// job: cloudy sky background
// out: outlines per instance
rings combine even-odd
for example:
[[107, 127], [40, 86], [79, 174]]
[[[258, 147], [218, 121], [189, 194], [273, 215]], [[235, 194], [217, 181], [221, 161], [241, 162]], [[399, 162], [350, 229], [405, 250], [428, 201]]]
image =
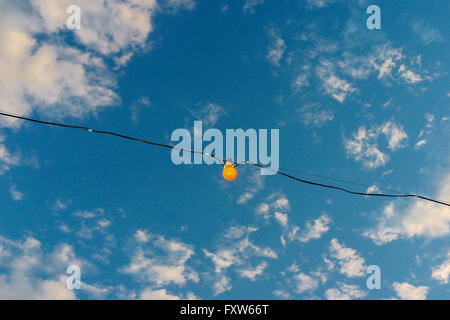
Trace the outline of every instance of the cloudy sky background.
[[[379, 192], [383, 188], [426, 195], [445, 201], [450, 201], [449, 116], [449, 43], [448, 38], [450, 6], [447, 1], [350, 1], [328, 0], [284, 1], [115, 0], [109, 1], [42, 0], [16, 1], [0, 0], [0, 111], [109, 130], [168, 144], [172, 130], [192, 127], [194, 120], [204, 120], [204, 127], [280, 129], [280, 167], [366, 184], [343, 186], [361, 191]], [[240, 166], [238, 179], [231, 184], [222, 180], [220, 167], [204, 165], [174, 166], [167, 150], [87, 133], [46, 127], [0, 118], [0, 298], [115, 299], [444, 299], [449, 297], [450, 253], [450, 208], [412, 199], [396, 200], [358, 197], [297, 183], [280, 176], [261, 176], [256, 168]], [[82, 268], [82, 289], [72, 291], [65, 288], [66, 268], [74, 263]], [[82, 8], [81, 30], [66, 29], [66, 8], [74, 3]], [[381, 30], [366, 29], [366, 8], [372, 3], [381, 6]], [[366, 286], [368, 265], [381, 267], [381, 290], [369, 290]]]

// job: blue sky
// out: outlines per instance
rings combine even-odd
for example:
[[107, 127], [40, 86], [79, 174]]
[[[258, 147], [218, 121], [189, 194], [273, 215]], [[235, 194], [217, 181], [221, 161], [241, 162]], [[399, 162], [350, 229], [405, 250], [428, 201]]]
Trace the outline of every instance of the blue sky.
[[[101, 1], [0, 1], [0, 110], [47, 120], [62, 121], [165, 143], [176, 128], [192, 128], [194, 120], [203, 120], [204, 126], [224, 131], [229, 128], [280, 129], [280, 167], [361, 183], [368, 186], [340, 184], [353, 190], [376, 192], [383, 188], [450, 200], [449, 123], [449, 45], [448, 38], [450, 5], [445, 1], [379, 2], [326, 0], [286, 1], [251, 0], [226, 1], [170, 0], [165, 1], [115, 0], [104, 6]], [[415, 200], [396, 200], [359, 197], [294, 182], [281, 176], [261, 176], [257, 168], [242, 166], [234, 183], [224, 182], [219, 166], [197, 165], [174, 165], [167, 150], [105, 136], [0, 119], [0, 298], [101, 299], [441, 299], [449, 298], [450, 250], [450, 210], [446, 207]], [[375, 3], [381, 8], [381, 30], [366, 29], [366, 7]], [[65, 287], [68, 265], [80, 265], [82, 290], [70, 290]], [[66, 29], [67, 6], [77, 4], [82, 11], [81, 30]], [[381, 290], [368, 290], [366, 268], [377, 264], [381, 270]], [[327, 179], [313, 178], [324, 183], [338, 183]]]

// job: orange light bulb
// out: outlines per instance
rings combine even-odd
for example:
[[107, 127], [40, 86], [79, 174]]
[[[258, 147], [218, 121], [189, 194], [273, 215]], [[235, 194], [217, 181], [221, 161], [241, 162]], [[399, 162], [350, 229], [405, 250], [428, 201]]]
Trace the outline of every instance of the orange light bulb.
[[224, 166], [223, 173], [223, 178], [228, 181], [233, 181], [237, 176], [237, 171], [232, 163], [227, 162]]

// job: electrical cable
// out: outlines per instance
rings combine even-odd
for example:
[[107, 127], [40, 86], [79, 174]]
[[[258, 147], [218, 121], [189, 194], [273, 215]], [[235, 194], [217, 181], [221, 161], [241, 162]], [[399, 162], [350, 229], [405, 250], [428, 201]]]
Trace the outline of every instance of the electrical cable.
[[337, 190], [356, 195], [369, 196], [382, 197], [397, 198], [401, 198], [412, 197], [417, 198], [428, 201], [447, 206], [450, 206], [450, 204], [445, 202], [422, 196], [414, 194], [393, 194], [373, 193], [369, 193], [353, 191], [337, 186], [324, 184], [306, 180], [302, 179], [280, 171], [274, 170], [268, 167], [255, 163], [249, 161], [245, 161], [244, 163], [269, 170], [275, 173], [289, 178], [300, 182], [321, 187], [333, 189]]
[[[372, 186], [366, 184], [354, 182], [342, 179], [334, 178], [322, 175], [319, 175], [306, 172], [302, 171], [284, 168], [280, 167], [279, 170], [286, 172], [297, 173], [297, 174], [310, 176], [324, 179], [343, 183], [348, 184], [369, 188]], [[405, 192], [385, 188], [377, 187], [378, 190], [383, 191], [391, 192], [399, 194], [403, 194]]]
[[[209, 156], [217, 160], [223, 164], [226, 162], [222, 159], [220, 159], [215, 156], [205, 152], [179, 148], [169, 145], [131, 137], [110, 131], [97, 130], [82, 126], [78, 126], [52, 122], [38, 120], [0, 111], [0, 115], [46, 125], [83, 130], [94, 133], [110, 135], [121, 138], [134, 141], [176, 150], [186, 152], [201, 154]], [[245, 161], [240, 163], [235, 163], [235, 167], [241, 164], [249, 164], [259, 168], [263, 168], [296, 181], [311, 185], [332, 189], [356, 195], [381, 197], [398, 198], [404, 198], [411, 197], [433, 202], [441, 205], [450, 206], [450, 204], [443, 201], [436, 200], [431, 198], [414, 194], [398, 194], [376, 193], [359, 192], [350, 190], [337, 186], [320, 183], [299, 178], [284, 172], [275, 170], [260, 164], [254, 163], [249, 161]], [[309, 175], [338, 181], [340, 179], [335, 179], [323, 176], [309, 174]], [[359, 185], [368, 186], [362, 184], [341, 180], [343, 182]], [[294, 170], [284, 169], [288, 171], [296, 172]]]
[[222, 159], [220, 159], [208, 153], [199, 151], [184, 149], [169, 145], [136, 138], [128, 136], [113, 132], [93, 129], [87, 127], [64, 124], [52, 122], [38, 120], [29, 118], [0, 111], [0, 115], [14, 118], [28, 121], [36, 123], [67, 128], [77, 129], [84, 130], [90, 132], [102, 134], [110, 135], [125, 139], [148, 144], [167, 148], [185, 152], [200, 154], [206, 155], [215, 159], [223, 164], [226, 162]]

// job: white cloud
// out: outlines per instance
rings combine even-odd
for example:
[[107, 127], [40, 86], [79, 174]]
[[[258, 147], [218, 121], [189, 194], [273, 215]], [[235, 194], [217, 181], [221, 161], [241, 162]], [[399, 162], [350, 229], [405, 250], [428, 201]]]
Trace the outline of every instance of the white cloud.
[[270, 28], [268, 32], [269, 39], [270, 43], [268, 49], [267, 58], [273, 65], [278, 66], [279, 66], [280, 61], [286, 49], [285, 41], [280, 36], [278, 31], [274, 28]]
[[374, 139], [372, 134], [366, 130], [365, 126], [360, 126], [357, 132], [353, 133], [353, 139], [345, 139], [345, 148], [347, 152], [347, 155], [353, 157], [357, 161], [362, 161], [365, 166], [371, 168], [375, 168], [379, 166], [384, 165], [388, 161], [389, 157], [378, 149], [376, 142], [373, 141]]
[[[267, 247], [263, 248], [259, 247], [249, 240], [250, 234], [256, 231], [256, 228], [249, 228], [239, 227], [241, 228], [231, 227], [225, 234], [225, 239], [230, 239], [218, 249], [216, 253], [212, 253], [205, 249], [204, 250], [205, 255], [211, 259], [215, 266], [215, 272], [219, 273], [233, 265], [242, 265], [252, 256], [276, 259], [278, 255], [271, 249]], [[233, 236], [229, 236], [230, 230]]]
[[99, 227], [102, 228], [106, 228], [110, 226], [112, 222], [111, 221], [111, 220], [106, 219], [102, 219], [98, 221], [97, 222]]
[[415, 145], [416, 148], [419, 148], [427, 143], [427, 137], [431, 135], [433, 127], [434, 117], [434, 115], [429, 113], [425, 113], [424, 118], [425, 116], [426, 122], [425, 127], [420, 131], [417, 137], [418, 140]]
[[226, 4], [222, 6], [220, 10], [221, 13], [224, 13], [228, 11], [229, 10], [229, 6], [230, 5]]
[[442, 42], [443, 38], [439, 30], [430, 26], [430, 24], [424, 21], [422, 21], [414, 19], [410, 25], [412, 29], [420, 38], [425, 45], [428, 45], [434, 42]]
[[273, 294], [281, 299], [291, 299], [291, 298], [290, 294], [287, 291], [280, 289], [276, 290], [275, 291], [274, 289]]
[[389, 155], [381, 151], [378, 146], [378, 140], [380, 135], [383, 134], [388, 142], [388, 147], [392, 152], [404, 147], [404, 140], [408, 137], [402, 126], [392, 121], [388, 121], [380, 125], [374, 125], [368, 131], [365, 126], [359, 127], [357, 131], [353, 133], [352, 138], [345, 138], [344, 141], [347, 156], [352, 157], [357, 161], [362, 162], [367, 168], [376, 168], [386, 164], [389, 159]]
[[239, 273], [241, 277], [250, 279], [251, 281], [255, 281], [257, 276], [261, 275], [263, 274], [265, 269], [267, 266], [267, 262], [263, 261], [257, 266], [253, 268], [249, 268], [243, 269], [238, 270], [238, 274]]
[[426, 144], [427, 142], [427, 140], [426, 139], [422, 139], [418, 141], [417, 142], [415, 145], [416, 148], [418, 148]]
[[307, 0], [307, 5], [308, 3], [309, 8], [322, 8], [339, 0]]
[[108, 286], [104, 286], [97, 284], [92, 285], [87, 283], [81, 282], [81, 287], [83, 291], [88, 293], [88, 295], [95, 299], [105, 299], [107, 295], [111, 293], [114, 288], [115, 287]]
[[10, 167], [17, 166], [19, 163], [20, 158], [18, 155], [14, 155], [10, 153], [6, 147], [2, 142], [4, 141], [4, 137], [0, 134], [0, 175], [1, 175], [12, 168]]
[[[371, 238], [376, 244], [381, 245], [400, 238], [409, 238], [417, 236], [427, 237], [431, 238], [447, 236], [450, 232], [450, 208], [447, 206], [440, 205], [427, 201], [417, 199], [407, 203], [406, 205], [402, 202], [391, 202], [385, 206], [381, 215], [377, 218], [378, 222], [376, 227], [363, 232], [365, 236]], [[450, 193], [450, 174], [443, 177], [435, 197], [438, 199], [445, 199]]]
[[282, 195], [281, 195], [275, 200], [276, 201], [272, 204], [275, 209], [284, 210], [290, 210], [289, 201], [287, 198]]
[[299, 227], [294, 226], [288, 234], [288, 237], [290, 241], [297, 240], [304, 243], [309, 241], [313, 239], [318, 239], [324, 234], [329, 231], [330, 227], [331, 219], [327, 214], [323, 214], [312, 222], [308, 220], [305, 224], [305, 230], [299, 233], [300, 229]]
[[356, 285], [352, 285], [338, 282], [338, 288], [331, 288], [325, 291], [325, 297], [329, 300], [347, 300], [363, 298], [367, 295], [367, 292], [366, 292], [362, 290]]
[[298, 240], [302, 242], [307, 242], [311, 240], [312, 239], [317, 239], [319, 238], [330, 229], [331, 218], [328, 215], [324, 214], [318, 218], [312, 223], [308, 221], [307, 223], [306, 221], [306, 230], [299, 235]]
[[260, 174], [259, 170], [253, 170], [251, 174], [246, 176], [248, 181], [245, 189], [246, 191], [242, 194], [239, 197], [237, 201], [238, 204], [244, 204], [253, 199], [256, 194], [257, 193], [262, 189], [264, 188], [264, 176]]
[[323, 87], [326, 93], [330, 95], [335, 99], [341, 103], [343, 103], [348, 95], [356, 90], [349, 82], [344, 79], [339, 78], [335, 73], [333, 64], [330, 61], [324, 60], [316, 67], [317, 76], [322, 80]]
[[403, 300], [425, 300], [429, 290], [430, 289], [426, 286], [422, 286], [416, 287], [406, 282], [401, 283], [397, 282], [393, 282], [393, 287], [399, 297]]
[[[0, 273], [0, 299], [42, 299], [46, 300], [51, 299], [76, 299], [74, 292], [65, 287], [65, 281], [66, 277], [64, 272], [67, 265], [61, 268], [61, 260], [58, 253], [61, 249], [55, 249], [54, 253], [47, 255], [42, 252], [40, 241], [32, 237], [28, 237], [23, 241], [15, 241], [0, 236], [0, 256], [2, 267], [4, 273]], [[70, 264], [75, 263], [80, 263], [82, 262], [73, 255], [71, 260], [67, 260]]]
[[[153, 29], [152, 23], [151, 19], [157, 7], [156, 0], [144, 1], [140, 0], [110, 1], [105, 5], [101, 2], [95, 2], [87, 0], [80, 0], [76, 2], [82, 10], [82, 19], [81, 28], [75, 34], [79, 41], [85, 45], [94, 49], [106, 55], [123, 51], [131, 50], [135, 47], [144, 45], [149, 34]], [[72, 4], [71, 0], [61, 0], [56, 2], [51, 0], [32, 0], [33, 4], [43, 18], [47, 32], [56, 32], [65, 27], [66, 20], [68, 16], [66, 12], [67, 7]]]
[[168, 0], [167, 3], [167, 5], [173, 9], [178, 10], [180, 9], [191, 10], [195, 9], [196, 4], [194, 0]]
[[67, 209], [70, 203], [70, 201], [64, 201], [60, 199], [57, 199], [53, 205], [51, 209], [54, 211], [63, 211]]
[[78, 210], [72, 213], [72, 215], [80, 218], [87, 219], [91, 219], [96, 217], [104, 213], [104, 210], [100, 208], [98, 208], [91, 211], [85, 210]]
[[250, 192], [246, 192], [242, 194], [241, 194], [238, 199], [237, 202], [238, 204], [242, 204], [246, 203], [251, 200], [254, 196], [254, 194]]
[[245, 2], [243, 8], [243, 12], [246, 13], [248, 12], [253, 13], [255, 12], [254, 8], [259, 5], [262, 5], [264, 2], [264, 0], [245, 0]]
[[[116, 92], [116, 79], [105, 63], [106, 59], [111, 59], [117, 63], [119, 67], [127, 63], [137, 51], [145, 50], [148, 38], [153, 30], [153, 20], [158, 8], [156, 0], [113, 0], [105, 2], [99, 1], [79, 0], [75, 3], [81, 8], [81, 29], [72, 31], [75, 41], [74, 45], [64, 42], [67, 31], [66, 21], [69, 16], [65, 10], [74, 2], [70, 0], [31, 0], [28, 6], [18, 2], [0, 1], [1, 18], [0, 23], [0, 43], [4, 44], [0, 48], [0, 103], [2, 110], [22, 115], [28, 115], [37, 110], [53, 117], [75, 116], [80, 117], [88, 113], [96, 113], [103, 107], [116, 105], [121, 101]], [[194, 9], [194, 0], [169, 0], [168, 5], [173, 8]], [[15, 120], [2, 118], [0, 122], [1, 126], [19, 126], [22, 122]], [[87, 48], [81, 50], [79, 46]]]
[[328, 279], [326, 273], [321, 271], [321, 269], [316, 270], [318, 271], [311, 272], [311, 276], [312, 275], [318, 278], [319, 280], [320, 278], [321, 283], [324, 284], [326, 283]]
[[369, 65], [377, 71], [378, 71], [378, 79], [382, 79], [388, 77], [392, 77], [391, 73], [393, 69], [396, 65], [396, 62], [404, 59], [400, 49], [391, 48], [388, 46], [384, 46], [377, 48], [375, 54], [369, 57]]
[[329, 225], [332, 221], [330, 217], [326, 214], [323, 214], [312, 222], [308, 220], [305, 224], [305, 229], [300, 232], [300, 228], [295, 225], [289, 224], [289, 217], [287, 212], [291, 210], [289, 200], [281, 193], [274, 193], [269, 196], [267, 200], [268, 203], [264, 202], [259, 205], [256, 210], [256, 214], [261, 215], [267, 220], [272, 217], [283, 227], [283, 233], [280, 238], [280, 239], [284, 247], [286, 244], [286, 239], [292, 242], [292, 241], [297, 240], [304, 243], [314, 239], [318, 239], [330, 229]]
[[429, 113], [425, 113], [425, 115], [424, 116], [428, 123], [427, 126], [428, 128], [431, 127], [431, 124], [434, 120], [434, 115]]
[[238, 239], [257, 231], [258, 229], [255, 227], [247, 227], [241, 226], [237, 225], [239, 226], [232, 226], [227, 229], [224, 234], [224, 237], [228, 239]]
[[404, 130], [402, 126], [395, 123], [396, 122], [389, 121], [384, 123], [383, 123], [379, 129], [381, 130], [381, 133], [383, 133], [388, 141], [388, 148], [392, 151], [394, 151], [398, 149], [403, 147], [402, 142], [408, 137]]
[[[95, 239], [95, 244], [100, 244], [100, 237], [103, 237], [102, 246], [96, 249], [98, 250], [94, 255], [97, 259], [101, 259], [105, 260], [111, 253], [107, 247], [115, 246], [115, 240], [114, 235], [107, 233], [107, 228], [112, 224], [112, 220], [108, 218], [103, 208], [97, 208], [93, 210], [75, 210], [71, 215], [77, 218], [75, 221], [78, 225], [70, 229], [67, 224], [62, 221], [59, 225], [59, 229], [68, 234], [72, 229], [76, 232], [76, 236], [78, 236], [80, 241], [83, 241]], [[102, 250], [103, 256], [98, 252]]]
[[[10, 44], [0, 48], [0, 68], [2, 72], [0, 76], [0, 102], [3, 110], [17, 114], [24, 115], [30, 114], [34, 106], [44, 112], [50, 113], [54, 117], [70, 115], [75, 116], [81, 116], [85, 113], [96, 111], [99, 106], [112, 105], [118, 103], [118, 97], [113, 91], [115, 83], [108, 70], [100, 59], [89, 53], [83, 53], [76, 49], [45, 43], [37, 42], [29, 31], [13, 22], [4, 26], [0, 25], [0, 42]], [[19, 126], [20, 122], [9, 119], [2, 119], [0, 123], [6, 126]]]
[[131, 112], [131, 121], [136, 125], [139, 121], [140, 116], [140, 112], [142, 108], [147, 108], [151, 106], [151, 104], [150, 100], [148, 96], [142, 96], [134, 102], [131, 106], [130, 108]]
[[134, 236], [137, 242], [145, 243], [149, 241], [150, 240], [150, 236], [147, 232], [146, 230], [137, 230]]
[[[386, 82], [390, 81], [405, 82], [409, 84], [413, 84], [418, 83], [424, 80], [424, 78], [430, 79], [430, 76], [421, 75], [411, 70], [407, 69], [406, 65], [415, 63], [418, 60], [420, 64], [420, 59], [414, 58], [414, 61], [412, 57], [407, 59], [402, 53], [402, 49], [393, 48], [388, 45], [382, 45], [374, 48], [368, 56], [358, 56], [348, 52], [344, 52], [341, 59], [337, 63], [343, 73], [350, 75], [355, 79], [366, 79], [373, 73], [378, 73], [377, 78]], [[388, 101], [388, 106], [391, 101]]]
[[305, 73], [300, 73], [296, 78], [293, 84], [294, 86], [297, 90], [302, 88], [305, 87], [309, 86], [310, 84], [308, 80], [308, 75]]
[[365, 264], [365, 260], [358, 254], [356, 250], [346, 247], [342, 244], [339, 243], [338, 239], [335, 238], [330, 241], [330, 256], [335, 259], [336, 259], [339, 266], [339, 272], [349, 277], [361, 277], [365, 275], [365, 271], [366, 269]]
[[24, 196], [22, 192], [18, 191], [14, 185], [10, 187], [10, 194], [13, 200], [18, 201], [22, 200]]
[[181, 299], [177, 296], [169, 294], [166, 290], [167, 289], [159, 289], [153, 290], [152, 288], [148, 288], [144, 290], [141, 293], [139, 298], [142, 300], [178, 300]]
[[133, 255], [129, 264], [122, 269], [122, 272], [130, 274], [144, 282], [160, 287], [170, 284], [181, 286], [185, 285], [189, 281], [198, 282], [198, 274], [187, 265], [188, 260], [195, 254], [191, 246], [175, 240], [168, 240], [161, 236], [149, 235], [150, 239], [147, 243], [137, 242], [138, 246], [134, 251]]
[[288, 220], [288, 216], [289, 215], [278, 212], [274, 212], [276, 213], [274, 215], [276, 220], [283, 226], [287, 226]]
[[310, 276], [303, 273], [296, 274], [293, 278], [295, 285], [295, 291], [300, 294], [306, 291], [310, 291], [314, 290], [318, 288], [319, 282], [318, 280]]
[[[289, 200], [282, 194], [280, 193], [275, 193], [271, 195], [267, 198], [267, 202], [264, 202], [259, 205], [256, 209], [256, 214], [264, 217], [264, 219], [269, 219], [271, 216], [271, 211], [276, 211], [280, 213], [278, 214], [283, 213], [279, 211], [285, 211], [285, 212], [290, 210]], [[259, 171], [258, 174], [259, 176]]]
[[390, 222], [394, 217], [394, 203], [392, 202], [385, 206], [381, 215], [378, 219], [378, 224], [376, 228], [364, 232], [364, 236], [371, 238], [377, 245], [381, 245], [392, 241], [398, 239], [401, 232], [400, 226], [396, 223], [392, 224]]
[[374, 185], [370, 186], [369, 186], [366, 191], [366, 193], [371, 194], [376, 193], [380, 193], [380, 190], [378, 186]]
[[204, 248], [203, 251], [206, 257], [211, 259], [214, 265], [215, 278], [213, 288], [215, 295], [230, 290], [232, 286], [229, 278], [225, 275], [229, 268], [233, 268], [241, 277], [245, 277], [254, 281], [258, 275], [262, 275], [264, 270], [267, 266], [267, 261], [261, 261], [256, 268], [251, 265], [254, 263], [255, 258], [264, 259], [274, 259], [278, 258], [277, 254], [270, 248], [266, 247], [260, 247], [256, 245], [249, 239], [250, 235], [259, 229], [252, 227], [234, 226], [227, 229], [221, 239], [224, 240], [217, 249], [215, 253], [213, 253]]
[[377, 78], [384, 81], [388, 79], [393, 79], [394, 76], [392, 72], [400, 61], [404, 59], [400, 49], [393, 48], [388, 45], [383, 45], [374, 47], [371, 53], [367, 55], [358, 56], [350, 52], [344, 52], [337, 64], [340, 68], [342, 72], [351, 76], [355, 79], [366, 79], [373, 73], [377, 73]]
[[400, 75], [407, 83], [412, 84], [420, 82], [424, 79], [419, 75], [410, 70], [407, 70], [405, 66], [406, 65], [401, 65], [398, 71], [400, 74]]
[[190, 112], [195, 119], [196, 120], [201, 120], [203, 125], [203, 127], [213, 127], [218, 121], [220, 117], [226, 115], [226, 113], [224, 109], [219, 105], [214, 103], [206, 103], [208, 104], [202, 106], [195, 109], [190, 109]]
[[213, 287], [214, 295], [216, 295], [220, 294], [224, 292], [230, 291], [232, 288], [232, 286], [230, 282], [230, 278], [224, 275], [220, 275], [216, 281], [214, 283]]
[[211, 259], [215, 266], [215, 272], [219, 274], [222, 270], [227, 268], [231, 266], [236, 263], [239, 263], [239, 261], [235, 256], [235, 251], [232, 249], [221, 249], [214, 254], [205, 249], [204, 248], [204, 253], [206, 257], [211, 258]]
[[318, 104], [309, 104], [297, 109], [297, 113], [304, 124], [308, 126], [309, 125], [316, 127], [322, 127], [325, 123], [334, 119], [334, 113], [330, 110], [322, 110]]
[[270, 206], [266, 203], [262, 203], [257, 207], [256, 212], [256, 214], [261, 215], [266, 219], [269, 218], [269, 214]]
[[432, 269], [432, 278], [438, 281], [443, 284], [448, 284], [448, 282], [450, 274], [450, 250], [447, 255], [447, 259], [443, 263], [438, 266], [437, 266]]

